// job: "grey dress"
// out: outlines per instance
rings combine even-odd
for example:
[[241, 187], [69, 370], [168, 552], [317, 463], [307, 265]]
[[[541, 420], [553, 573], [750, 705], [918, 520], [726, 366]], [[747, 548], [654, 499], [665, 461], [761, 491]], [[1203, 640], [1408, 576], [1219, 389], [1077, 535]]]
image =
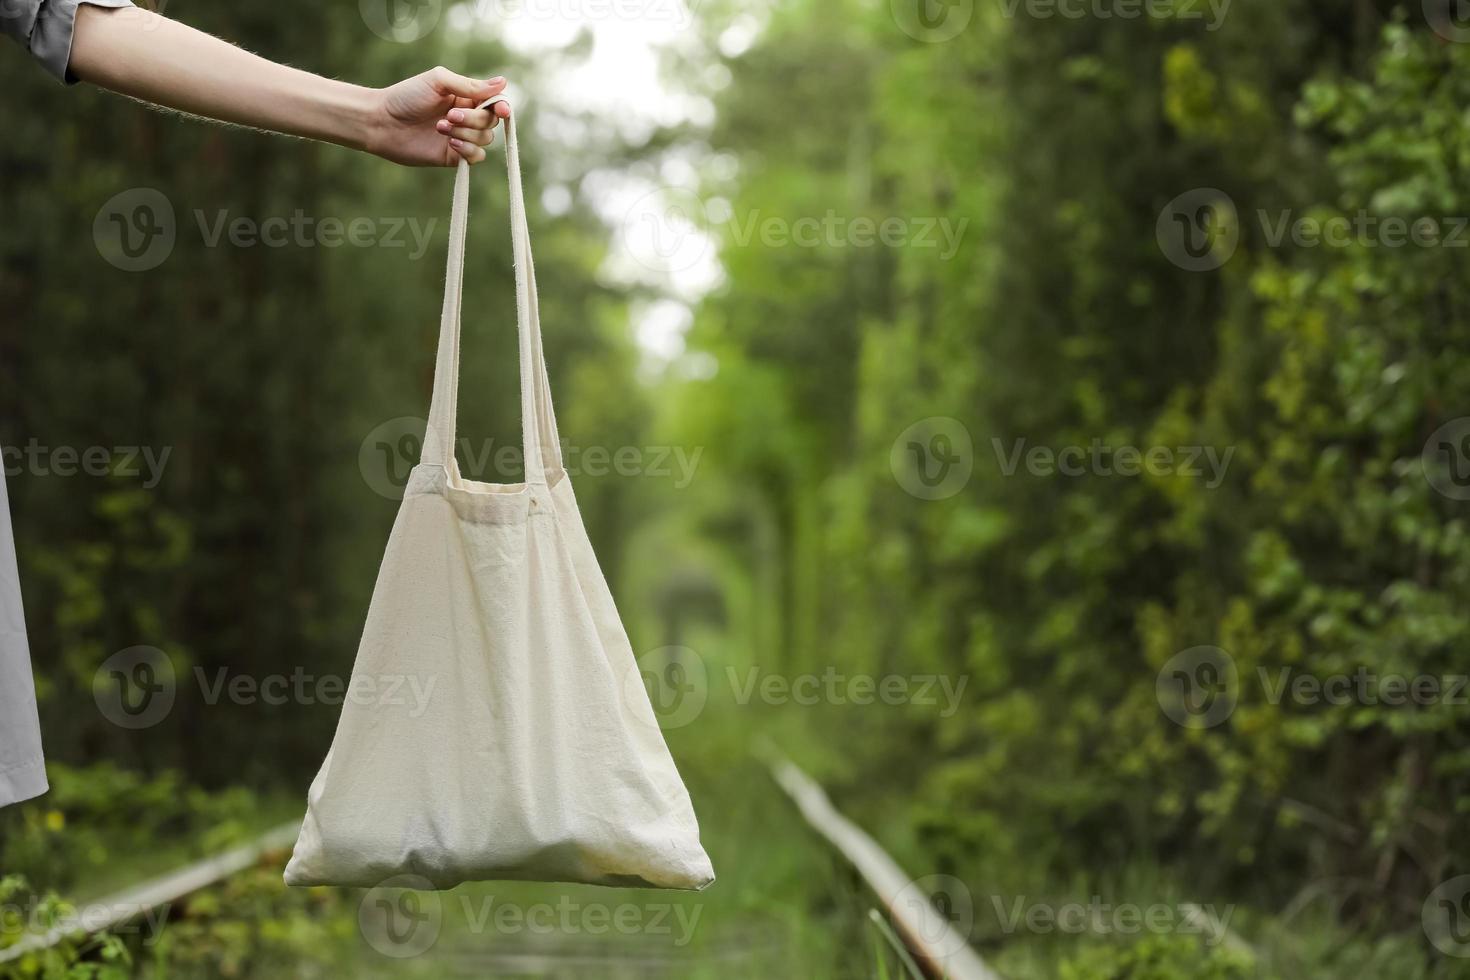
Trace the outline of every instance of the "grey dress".
[[114, 8], [132, 6], [131, 0], [0, 0], [0, 31], [23, 45], [53, 76], [67, 83], [77, 81], [68, 70], [77, 8], [82, 3]]
[[[0, 453], [0, 807], [41, 795], [48, 789], [23, 612], [8, 497], [5, 487], [3, 457]], [[109, 7], [131, 6], [130, 0], [0, 0], [0, 31], [22, 44], [53, 76], [68, 83], [76, 80], [68, 70], [76, 12], [80, 2]]]
[[41, 742], [10, 519], [9, 503], [5, 487], [4, 466], [0, 463], [0, 807], [41, 795], [48, 787], [42, 756]]

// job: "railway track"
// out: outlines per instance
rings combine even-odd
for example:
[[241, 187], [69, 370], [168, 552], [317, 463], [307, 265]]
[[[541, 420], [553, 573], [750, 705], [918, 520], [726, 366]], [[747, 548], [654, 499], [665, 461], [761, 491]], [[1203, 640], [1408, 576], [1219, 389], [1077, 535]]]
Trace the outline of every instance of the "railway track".
[[[857, 873], [882, 910], [872, 912], [873, 927], [891, 943], [911, 974], [951, 980], [1001, 980], [895, 862], [868, 834], [837, 811], [821, 786], [790, 761], [776, 756], [766, 763], [775, 782], [795, 806], [808, 827]], [[5, 966], [72, 940], [111, 931], [126, 931], [130, 923], [165, 921], [171, 910], [191, 897], [288, 850], [296, 838], [299, 822], [273, 827], [252, 841], [78, 907], [84, 911], [61, 926], [27, 935], [0, 951], [0, 976], [10, 975]], [[477, 954], [442, 949], [438, 955], [444, 967], [457, 965], [480, 975], [509, 971], [518, 975], [568, 975], [566, 971], [603, 964], [603, 976], [609, 961], [646, 954], [569, 945], [564, 948], [553, 942], [541, 948], [485, 950]], [[663, 975], [663, 968], [678, 969], [678, 960], [659, 961], [650, 950], [655, 959], [641, 963], [645, 975]], [[717, 959], [738, 954], [739, 950], [705, 951]], [[474, 962], [456, 963], [469, 954]]]
[[1001, 980], [1000, 976], [988, 967], [962, 934], [939, 911], [915, 883], [872, 837], [840, 813], [832, 804], [823, 788], [790, 761], [776, 756], [769, 763], [773, 778], [798, 808], [806, 821], [854, 868], [882, 905], [887, 920], [892, 923], [894, 934], [911, 957], [913, 963], [925, 976], [953, 980]]
[[266, 854], [292, 846], [300, 829], [299, 821], [273, 827], [250, 842], [111, 895], [86, 903], [79, 917], [62, 926], [24, 936], [19, 942], [0, 950], [0, 966], [17, 961], [26, 955], [55, 947], [64, 941], [113, 930], [142, 917], [166, 913], [175, 903], [257, 864]]

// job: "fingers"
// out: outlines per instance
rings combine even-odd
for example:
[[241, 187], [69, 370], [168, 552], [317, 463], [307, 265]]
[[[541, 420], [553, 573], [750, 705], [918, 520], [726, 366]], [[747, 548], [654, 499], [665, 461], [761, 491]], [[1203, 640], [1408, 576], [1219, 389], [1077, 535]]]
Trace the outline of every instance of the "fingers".
[[466, 142], [456, 137], [449, 140], [450, 147], [471, 165], [479, 163], [486, 159], [486, 152], [481, 146]]
[[468, 144], [484, 147], [490, 146], [493, 142], [494, 132], [488, 129], [474, 129], [458, 127], [452, 127], [439, 130], [452, 138]]
[[506, 87], [506, 81], [501, 75], [482, 82], [439, 67], [428, 73], [432, 84], [448, 98], [450, 109], [435, 124], [436, 131], [446, 138], [453, 153], [473, 165], [486, 159], [485, 147], [493, 142], [493, 130], [500, 120], [509, 118], [511, 111], [507, 103], [500, 102], [486, 109], [475, 108], [484, 101], [502, 93]]
[[493, 128], [497, 119], [490, 112], [482, 110], [464, 110], [456, 109], [450, 111], [447, 117], [436, 122], [436, 128], [439, 133], [473, 145], [488, 146], [493, 142], [494, 133]]
[[448, 111], [442, 122], [455, 126], [471, 129], [484, 130], [492, 129], [498, 119], [490, 110], [456, 108]]
[[433, 69], [428, 73], [432, 84], [444, 94], [468, 100], [474, 105], [502, 92], [506, 86], [506, 80], [502, 77], [498, 76], [485, 81], [473, 79], [440, 66]]

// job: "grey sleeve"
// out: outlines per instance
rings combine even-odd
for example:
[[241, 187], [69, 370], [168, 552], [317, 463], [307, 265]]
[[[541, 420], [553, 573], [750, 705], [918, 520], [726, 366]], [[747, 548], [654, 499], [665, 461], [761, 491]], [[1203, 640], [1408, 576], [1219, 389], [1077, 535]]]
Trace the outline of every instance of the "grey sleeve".
[[132, 6], [131, 0], [0, 0], [0, 30], [22, 45], [55, 77], [69, 85], [78, 80], [68, 71], [77, 7], [83, 3], [114, 8]]

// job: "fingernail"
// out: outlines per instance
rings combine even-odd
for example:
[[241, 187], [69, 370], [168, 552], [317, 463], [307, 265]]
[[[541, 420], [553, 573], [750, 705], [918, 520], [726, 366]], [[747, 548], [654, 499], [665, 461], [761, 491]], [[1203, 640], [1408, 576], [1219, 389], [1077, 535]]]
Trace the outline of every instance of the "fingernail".
[[464, 110], [456, 108], [449, 111], [448, 118], [451, 122], [458, 123], [463, 122], [465, 118]]
[[457, 149], [463, 148], [465, 144], [460, 140], [456, 138], [451, 138], [449, 142], [451, 146]]
[[447, 133], [452, 128], [449, 122], [441, 119], [436, 124], [436, 129], [442, 133]]
[[500, 84], [505, 82], [505, 78], [502, 76], [496, 76], [490, 79], [489, 79], [487, 84], [492, 85]]

